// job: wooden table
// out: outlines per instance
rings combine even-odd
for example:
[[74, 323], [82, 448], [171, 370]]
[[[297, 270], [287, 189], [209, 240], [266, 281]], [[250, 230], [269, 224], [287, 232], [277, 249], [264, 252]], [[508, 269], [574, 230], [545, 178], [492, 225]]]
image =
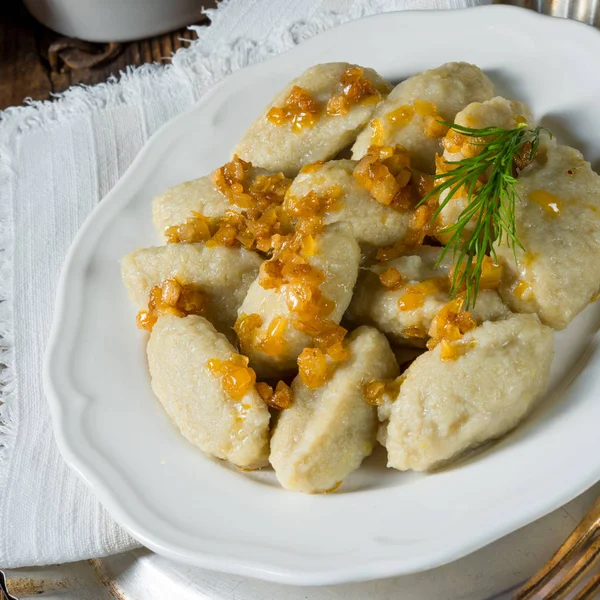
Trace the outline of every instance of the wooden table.
[[[23, 104], [25, 98], [36, 100], [45, 100], [75, 84], [94, 84], [106, 81], [110, 75], [116, 75], [128, 66], [155, 62], [164, 63], [169, 61], [172, 53], [197, 37], [195, 32], [185, 29], [148, 39], [123, 44], [114, 49], [114, 55], [96, 66], [86, 68], [86, 64], [93, 62], [108, 49], [108, 45], [98, 44], [89, 45], [84, 52], [75, 47], [78, 43], [48, 29], [33, 19], [19, 0], [4, 0], [0, 5], [0, 109]], [[69, 69], [68, 64], [76, 64], [85, 68]], [[209, 21], [205, 20], [199, 24], [207, 25]]]

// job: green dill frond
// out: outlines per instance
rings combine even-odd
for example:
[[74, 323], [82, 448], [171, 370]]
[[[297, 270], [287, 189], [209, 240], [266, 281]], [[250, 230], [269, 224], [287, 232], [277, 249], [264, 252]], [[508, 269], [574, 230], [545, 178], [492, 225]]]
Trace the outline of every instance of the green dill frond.
[[[465, 290], [465, 310], [475, 305], [478, 293], [484, 258], [487, 254], [496, 259], [494, 244], [503, 241], [512, 249], [516, 259], [516, 248], [522, 246], [517, 237], [515, 211], [519, 197], [516, 188], [515, 164], [526, 164], [532, 160], [538, 148], [541, 132], [545, 131], [552, 137], [551, 133], [542, 126], [530, 130], [525, 123], [511, 130], [495, 127], [475, 129], [440, 121], [461, 135], [482, 140], [474, 143], [482, 146], [481, 152], [475, 156], [448, 163], [453, 168], [446, 173], [437, 174], [433, 177], [442, 181], [419, 203], [424, 204], [432, 197], [439, 197], [446, 191], [446, 196], [439, 204], [431, 220], [436, 220], [446, 205], [463, 189], [467, 197], [467, 206], [461, 213], [456, 223], [438, 232], [451, 236], [444, 248], [438, 263], [451, 251], [455, 265], [450, 293], [453, 299], [459, 291]], [[467, 239], [464, 235], [471, 223], [475, 226]]]

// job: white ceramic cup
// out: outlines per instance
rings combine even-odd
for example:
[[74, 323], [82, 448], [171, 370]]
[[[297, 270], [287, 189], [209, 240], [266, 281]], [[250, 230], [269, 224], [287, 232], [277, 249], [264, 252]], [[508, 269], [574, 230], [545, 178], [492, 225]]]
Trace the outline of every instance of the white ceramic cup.
[[24, 4], [32, 15], [45, 26], [66, 36], [94, 42], [121, 42], [149, 37], [170, 31], [195, 22], [200, 19], [202, 7], [216, 6], [216, 0], [52, 0], [24, 0]]

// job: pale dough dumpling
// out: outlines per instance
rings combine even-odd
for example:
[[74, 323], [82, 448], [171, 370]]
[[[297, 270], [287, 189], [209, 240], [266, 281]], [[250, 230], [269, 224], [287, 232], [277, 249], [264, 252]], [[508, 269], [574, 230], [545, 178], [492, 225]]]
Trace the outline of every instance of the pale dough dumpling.
[[[422, 246], [414, 251], [414, 254], [380, 263], [361, 273], [347, 315], [353, 322], [373, 324], [398, 343], [424, 346], [431, 323], [440, 310], [450, 301], [449, 290], [449, 274], [452, 263], [452, 254], [448, 253], [439, 266], [435, 267], [443, 249], [438, 247]], [[474, 318], [478, 321], [501, 318], [510, 314], [496, 291], [491, 289], [481, 289], [477, 297], [476, 306], [469, 309]], [[378, 276], [390, 269], [396, 269], [405, 281], [398, 290], [386, 290]], [[402, 298], [406, 299], [406, 309], [401, 311], [398, 302]]]
[[[271, 322], [277, 317], [285, 318], [284, 351], [274, 356], [268, 355], [256, 346], [243, 347], [244, 353], [249, 356], [251, 365], [260, 377], [278, 376], [295, 371], [297, 358], [303, 349], [311, 344], [311, 338], [305, 333], [296, 329], [292, 324], [294, 317], [286, 301], [286, 285], [276, 288], [264, 289], [256, 279], [251, 285], [247, 295], [238, 311], [240, 316], [258, 314], [262, 320], [262, 326], [256, 329], [255, 335], [259, 339], [264, 337]], [[353, 288], [356, 281], [360, 256], [360, 249], [348, 226], [340, 224], [327, 227], [316, 239], [316, 252], [306, 261], [313, 267], [323, 272], [326, 278], [320, 287], [322, 294], [335, 303], [335, 308], [327, 318], [335, 322], [339, 323], [351, 299]]]
[[453, 62], [412, 76], [395, 87], [386, 100], [378, 105], [369, 124], [359, 135], [352, 149], [352, 159], [359, 159], [365, 155], [370, 145], [401, 145], [411, 152], [413, 166], [425, 172], [434, 172], [434, 157], [442, 150], [441, 139], [446, 132], [435, 123], [439, 119], [453, 123], [455, 115], [471, 102], [487, 100], [493, 96], [493, 85], [479, 67], [463, 62]]
[[262, 260], [256, 253], [240, 248], [231, 248], [220, 246], [206, 247], [204, 243], [194, 244], [168, 244], [164, 246], [138, 249], [123, 258], [121, 263], [122, 278], [131, 298], [140, 310], [148, 307], [149, 293], [152, 287], [159, 286], [168, 278], [174, 278], [182, 285], [197, 285], [205, 295], [207, 302], [206, 317], [221, 329], [232, 327], [237, 317], [237, 311], [244, 299], [251, 284], [257, 277]]
[[[301, 75], [288, 84], [273, 100], [245, 133], [233, 152], [243, 159], [251, 162], [256, 166], [275, 171], [281, 171], [288, 177], [296, 175], [302, 166], [320, 160], [328, 160], [354, 141], [358, 132], [370, 118], [379, 97], [385, 97], [391, 88], [374, 70], [345, 63], [326, 63], [309, 68]], [[314, 125], [304, 127], [298, 131], [293, 131], [290, 123], [274, 124], [266, 116], [273, 107], [282, 107], [295, 85], [310, 94], [318, 108]], [[347, 69], [360, 68], [363, 73], [362, 77], [372, 83], [377, 95], [367, 97], [350, 106], [347, 114], [329, 115], [326, 109], [329, 100], [342, 94], [344, 86], [341, 81]]]
[[154, 198], [152, 206], [153, 220], [154, 225], [161, 240], [165, 239], [164, 233], [166, 228], [185, 223], [188, 218], [192, 217], [194, 212], [198, 212], [209, 218], [222, 216], [231, 206], [229, 200], [215, 188], [211, 176], [209, 175], [171, 187]]
[[[228, 209], [239, 210], [225, 195], [218, 190], [213, 181], [213, 174], [179, 184], [168, 189], [154, 198], [152, 208], [154, 225], [161, 239], [166, 240], [165, 229], [171, 226], [183, 224], [196, 212], [210, 218], [222, 217]], [[269, 175], [269, 171], [249, 166], [244, 180], [252, 183], [257, 177]]]
[[[466, 127], [480, 129], [491, 127], [499, 127], [505, 129], [514, 129], [520, 122], [532, 123], [532, 118], [529, 108], [521, 102], [510, 101], [501, 97], [496, 97], [485, 102], [475, 102], [470, 104], [456, 115], [455, 124]], [[466, 137], [461, 138], [459, 133], [458, 142], [464, 142], [464, 146], [454, 141], [455, 132], [450, 130], [444, 143], [449, 147], [443, 152], [443, 160], [449, 162], [455, 162], [473, 155], [473, 151], [478, 152], [477, 146], [469, 143], [471, 138]], [[456, 193], [449, 201], [441, 212], [437, 224], [439, 230], [453, 225], [458, 219], [463, 210], [468, 206], [468, 195]], [[448, 193], [444, 191], [439, 198], [441, 202], [447, 197]], [[443, 234], [439, 236], [443, 243], [447, 236]], [[440, 166], [444, 167], [442, 162]], [[467, 227], [467, 231], [471, 228]]]
[[[522, 123], [531, 123], [533, 119], [529, 108], [522, 102], [508, 100], [500, 96], [481, 102], [473, 102], [455, 115], [454, 124], [475, 129], [481, 129], [489, 127], [497, 127], [505, 129], [513, 129]], [[449, 150], [444, 148], [444, 158], [449, 161], [457, 161], [472, 155], [472, 152], [462, 152], [460, 145], [455, 149]], [[446, 137], [451, 141], [455, 132], [451, 129]], [[468, 144], [470, 138], [466, 137], [463, 141]]]
[[170, 315], [160, 316], [152, 331], [147, 349], [152, 388], [171, 420], [188, 440], [201, 450], [218, 458], [225, 459], [243, 468], [256, 468], [268, 464], [270, 411], [253, 387], [239, 400], [234, 400], [223, 390], [221, 379], [210, 372], [207, 363], [210, 359], [229, 360], [235, 352], [233, 346], [203, 317], [191, 315], [181, 318]]
[[468, 449], [500, 436], [515, 427], [545, 390], [553, 354], [553, 335], [551, 329], [541, 324], [535, 315], [516, 315], [506, 320], [486, 323], [465, 334], [462, 343], [474, 345], [455, 360], [441, 360], [440, 345], [417, 358], [407, 370], [397, 398], [390, 406], [384, 407], [382, 417], [386, 419], [389, 411], [389, 422], [381, 425], [378, 439], [388, 450], [388, 466], [398, 469], [422, 471], [435, 467]]
[[377, 426], [377, 415], [376, 408], [368, 404], [364, 396], [364, 385], [373, 380], [393, 379], [398, 373], [396, 361], [385, 336], [372, 327], [360, 327], [349, 338], [350, 357], [336, 369], [331, 379], [320, 388], [308, 389], [297, 376], [292, 385], [293, 405], [280, 413], [271, 441], [270, 461], [274, 468], [279, 481], [284, 488], [309, 493], [325, 492], [337, 486], [346, 476], [359, 467], [363, 459], [371, 453], [375, 442]]
[[335, 186], [340, 189], [341, 195], [337, 202], [338, 208], [325, 212], [324, 223], [344, 222], [349, 224], [357, 241], [378, 246], [392, 245], [406, 236], [411, 215], [411, 211], [399, 211], [384, 205], [371, 198], [370, 192], [360, 185], [352, 175], [357, 162], [349, 160], [335, 160], [320, 165], [316, 164], [308, 167], [307, 172], [302, 172], [297, 176], [286, 194], [285, 206], [289, 207], [294, 198], [301, 198], [313, 190], [318, 196]]
[[518, 265], [515, 264], [512, 250], [505, 245], [498, 246], [497, 253], [505, 268], [505, 276], [500, 292], [504, 300], [515, 311], [537, 313], [541, 320], [555, 329], [563, 329], [587, 305], [600, 289], [600, 178], [577, 150], [546, 140], [540, 150], [539, 155], [520, 175], [517, 189], [520, 199], [516, 208], [517, 237], [525, 249], [516, 248]]

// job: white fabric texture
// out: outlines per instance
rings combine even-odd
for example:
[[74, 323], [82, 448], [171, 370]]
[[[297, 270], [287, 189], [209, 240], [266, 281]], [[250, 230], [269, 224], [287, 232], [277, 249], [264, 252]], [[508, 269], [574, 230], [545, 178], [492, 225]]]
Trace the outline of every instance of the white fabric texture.
[[212, 23], [208, 28], [198, 28], [199, 39], [175, 54], [170, 66], [148, 65], [126, 72], [119, 78], [97, 86], [72, 88], [53, 102], [32, 102], [26, 107], [7, 109], [0, 118], [0, 568], [67, 562], [119, 552], [138, 544], [109, 517], [91, 492], [63, 462], [55, 445], [49, 413], [42, 389], [41, 366], [52, 317], [57, 280], [64, 257], [75, 234], [92, 209], [116, 183], [151, 134], [164, 123], [199, 99], [211, 85], [231, 72], [285, 50], [307, 38], [340, 23], [374, 13], [413, 8], [453, 8], [482, 3], [475, 0], [310, 0], [228, 0], [210, 12]]

